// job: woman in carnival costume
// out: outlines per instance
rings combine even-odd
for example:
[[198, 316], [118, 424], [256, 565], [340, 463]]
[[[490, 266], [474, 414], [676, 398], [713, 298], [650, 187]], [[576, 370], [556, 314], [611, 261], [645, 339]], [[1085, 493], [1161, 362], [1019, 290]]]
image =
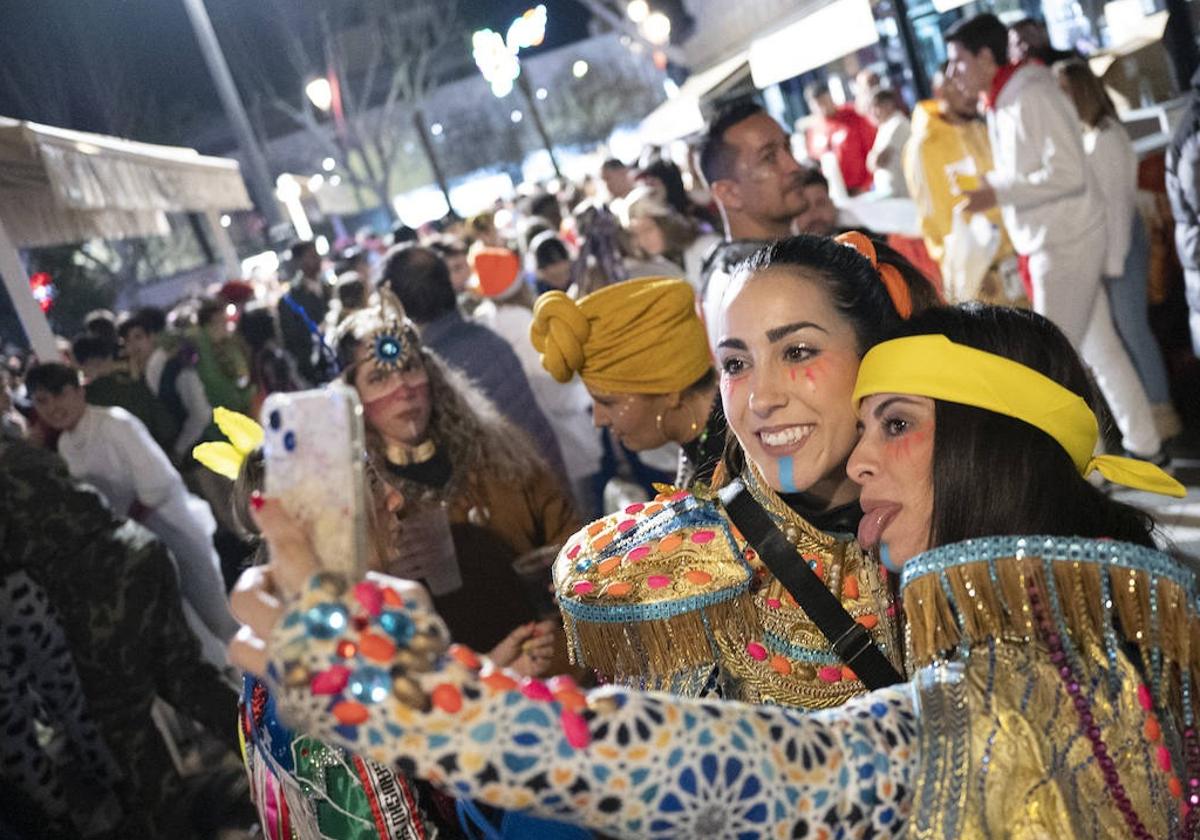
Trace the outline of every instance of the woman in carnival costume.
[[[807, 563], [847, 618], [859, 624], [895, 666], [900, 653], [890, 591], [878, 564], [865, 556], [853, 539], [862, 515], [856, 486], [846, 477], [845, 462], [856, 440], [856, 419], [849, 399], [861, 355], [909, 315], [937, 301], [931, 286], [897, 254], [854, 232], [835, 240], [802, 235], [762, 249], [741, 271], [724, 299], [718, 352], [720, 402], [713, 400], [705, 432], [711, 436], [728, 417], [728, 452], [712, 486], [740, 477], [749, 498], [787, 538], [787, 561]], [[816, 708], [836, 706], [864, 690], [864, 684], [802, 605], [768, 569], [705, 486], [677, 490], [592, 523], [568, 541], [555, 566], [556, 591], [574, 657], [616, 683], [700, 697], [715, 691], [729, 698]], [[703, 402], [715, 398], [707, 379], [711, 358], [689, 286], [681, 281], [646, 280], [615, 284], [574, 303], [560, 294], [540, 298], [531, 335], [547, 369], [562, 381], [577, 371], [595, 399], [597, 422], [612, 424], [632, 448], [658, 446], [672, 429], [686, 434], [699, 427]]]
[[[476, 638], [495, 657], [526, 676], [556, 672], [566, 666], [557, 620], [534, 622], [539, 616], [511, 565], [517, 553], [565, 538], [577, 524], [544, 465], [521, 447], [522, 439], [462, 380], [423, 348], [400, 306], [389, 298], [376, 307], [353, 314], [342, 326], [338, 347], [345, 381], [357, 389], [364, 404], [370, 462], [370, 579], [384, 583], [396, 579], [374, 573], [395, 568], [405, 510], [424, 504], [445, 505], [461, 569], [459, 589], [435, 597], [456, 638]], [[273, 697], [262, 682], [249, 677], [244, 686], [239, 728], [253, 797], [268, 838], [355, 840], [459, 836], [455, 802], [387, 765], [286, 727], [279, 719]], [[195, 455], [208, 467], [237, 480], [238, 519], [255, 531], [247, 509], [250, 494], [262, 487], [261, 428], [249, 418], [218, 409], [218, 421], [230, 442], [200, 446]], [[346, 688], [348, 673], [339, 672], [309, 686], [321, 692]], [[506, 478], [504, 493], [493, 476]], [[410, 697], [420, 696], [414, 683]]]
[[[1150, 517], [1105, 497], [1085, 480], [1092, 470], [1118, 484], [1178, 496], [1184, 488], [1155, 466], [1125, 458], [1093, 455], [1099, 436], [1084, 369], [1062, 333], [1040, 315], [1012, 310], [978, 308], [928, 312], [864, 358], [854, 396], [865, 432], [850, 461], [872, 524], [864, 532], [900, 570], [909, 682], [853, 698], [840, 708], [811, 713], [609, 688], [583, 693], [568, 680], [522, 680], [447, 642], [444, 631], [415, 586], [403, 592], [404, 605], [376, 609], [338, 576], [319, 573], [305, 546], [281, 546], [270, 579], [292, 599], [282, 606], [262, 575], [244, 577], [235, 594], [235, 609], [270, 646], [234, 645], [235, 658], [279, 686], [283, 707], [300, 725], [400, 765], [458, 794], [582, 822], [624, 837], [844, 837], [1195, 838], [1200, 827], [1200, 748], [1196, 728], [1200, 590], [1193, 572], [1153, 546]], [[402, 674], [420, 681], [426, 697], [417, 705], [393, 696], [363, 706], [364, 722], [348, 733], [294, 674], [332, 667], [373, 668], [369, 662], [340, 660], [321, 622], [330, 610], [396, 629], [410, 655]], [[263, 503], [258, 515], [270, 542], [289, 532], [278, 504]]]

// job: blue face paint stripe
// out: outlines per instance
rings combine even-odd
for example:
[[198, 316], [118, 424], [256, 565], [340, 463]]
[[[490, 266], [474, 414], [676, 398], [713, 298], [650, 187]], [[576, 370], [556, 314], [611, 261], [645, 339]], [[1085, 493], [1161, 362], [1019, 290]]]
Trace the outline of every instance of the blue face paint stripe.
[[793, 457], [779, 458], [778, 465], [779, 479], [782, 492], [789, 493], [798, 493], [793, 476]]
[[903, 564], [894, 565], [890, 555], [890, 551], [887, 543], [880, 543], [879, 556], [881, 564], [889, 571], [895, 574], [900, 574], [903, 570]]

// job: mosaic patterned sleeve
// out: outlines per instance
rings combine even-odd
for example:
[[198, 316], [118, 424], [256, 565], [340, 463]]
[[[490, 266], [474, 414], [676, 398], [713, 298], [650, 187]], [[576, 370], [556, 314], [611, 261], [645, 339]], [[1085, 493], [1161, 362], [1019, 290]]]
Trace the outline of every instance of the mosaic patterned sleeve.
[[281, 622], [272, 641], [269, 677], [282, 714], [299, 728], [381, 763], [397, 763], [401, 772], [426, 778], [456, 796], [589, 826], [612, 836], [646, 838], [705, 837], [888, 837], [900, 834], [911, 806], [911, 790], [917, 767], [916, 730], [909, 687], [899, 686], [854, 698], [840, 709], [808, 714], [777, 707], [699, 700], [611, 688], [585, 693], [568, 679], [524, 680], [496, 668], [461, 646], [451, 645], [437, 616], [370, 581], [347, 588], [337, 577], [317, 576]]

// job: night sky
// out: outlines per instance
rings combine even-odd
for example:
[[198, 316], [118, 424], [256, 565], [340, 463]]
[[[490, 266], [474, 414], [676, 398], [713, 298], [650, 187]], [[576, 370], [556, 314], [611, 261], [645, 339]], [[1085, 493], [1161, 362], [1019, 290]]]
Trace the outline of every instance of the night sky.
[[[153, 121], [125, 113], [122, 124], [135, 126], [131, 133], [137, 139], [165, 142], [173, 122], [193, 124], [211, 114], [211, 119], [224, 120], [181, 0], [6, 0], [0, 32], [0, 115], [88, 130], [104, 130], [111, 108], [129, 108], [148, 94], [158, 103]], [[545, 50], [587, 37], [589, 14], [576, 0], [545, 0], [549, 14]], [[503, 32], [508, 22], [531, 5], [530, 0], [460, 0], [461, 14], [472, 30], [486, 26]], [[253, 39], [265, 27], [261, 18], [263, 6], [252, 0], [205, 0], [220, 36], [225, 27], [236, 26]], [[288, 72], [282, 59], [274, 72]], [[263, 43], [269, 43], [269, 33], [263, 32]], [[109, 101], [108, 109], [97, 102]]]

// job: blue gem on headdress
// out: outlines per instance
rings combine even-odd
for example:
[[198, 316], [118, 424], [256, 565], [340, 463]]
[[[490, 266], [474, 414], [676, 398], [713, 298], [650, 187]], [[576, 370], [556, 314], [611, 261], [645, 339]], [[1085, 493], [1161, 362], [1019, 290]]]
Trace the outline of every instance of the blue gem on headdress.
[[406, 348], [404, 339], [400, 335], [390, 332], [385, 332], [375, 337], [374, 354], [379, 365], [385, 367], [398, 367], [405, 353]]

